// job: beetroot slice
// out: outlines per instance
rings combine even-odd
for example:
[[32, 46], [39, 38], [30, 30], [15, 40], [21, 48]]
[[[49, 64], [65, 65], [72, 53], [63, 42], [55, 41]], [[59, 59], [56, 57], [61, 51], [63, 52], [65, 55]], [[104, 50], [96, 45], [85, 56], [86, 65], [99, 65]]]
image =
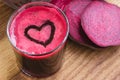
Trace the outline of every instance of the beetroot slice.
[[54, 4], [63, 10], [64, 10], [65, 6], [71, 2], [73, 0], [52, 0], [51, 3]]
[[66, 15], [68, 18], [70, 25], [70, 37], [77, 42], [81, 44], [89, 44], [94, 45], [92, 43], [84, 33], [83, 29], [82, 31], [81, 22], [81, 15], [84, 10], [89, 3], [93, 1], [90, 0], [75, 0], [73, 1], [65, 7], [65, 11]]
[[93, 42], [97, 45], [98, 45], [102, 47], [113, 46], [120, 45], [120, 8], [114, 5], [104, 2], [96, 1], [94, 1], [90, 4], [89, 5], [84, 12], [81, 17], [81, 22], [83, 29], [91, 41]]

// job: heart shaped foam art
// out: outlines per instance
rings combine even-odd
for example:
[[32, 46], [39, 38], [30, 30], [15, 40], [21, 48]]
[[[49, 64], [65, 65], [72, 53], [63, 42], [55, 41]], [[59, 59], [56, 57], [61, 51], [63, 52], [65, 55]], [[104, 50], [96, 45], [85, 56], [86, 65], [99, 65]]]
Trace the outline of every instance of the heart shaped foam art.
[[[19, 49], [25, 52], [36, 54], [40, 54], [52, 51], [53, 50], [61, 44], [65, 37], [67, 33], [67, 26], [65, 18], [54, 8], [41, 6], [33, 6], [29, 8], [24, 10], [20, 13], [16, 14], [18, 15], [14, 17], [14, 19], [11, 24], [10, 29], [10, 38], [13, 44]], [[32, 24], [32, 28], [31, 26]]]
[[[31, 25], [26, 28], [25, 31], [24, 31], [25, 35], [29, 39], [34, 42], [43, 45], [45, 47], [52, 42], [51, 41], [53, 40], [54, 34], [55, 33], [55, 26], [54, 26], [54, 23], [48, 20], [47, 21], [45, 21], [45, 23], [43, 24], [40, 27], [35, 25]], [[35, 39], [34, 36], [35, 33], [38, 33], [36, 34], [37, 35]], [[46, 29], [46, 27], [51, 27]], [[28, 32], [31, 30], [31, 33]], [[32, 29], [36, 31], [32, 31]], [[40, 34], [43, 33], [41, 36]], [[31, 35], [33, 35], [32, 37]], [[40, 36], [38, 36], [39, 34]], [[44, 35], [43, 37], [42, 35]], [[36, 38], [38, 38], [37, 40]], [[40, 33], [40, 32], [42, 32]], [[41, 38], [39, 39], [39, 38]], [[45, 29], [44, 28], [45, 28]], [[42, 36], [42, 37], [41, 37]], [[48, 36], [49, 36], [49, 37]], [[42, 38], [42, 39], [41, 39]]]

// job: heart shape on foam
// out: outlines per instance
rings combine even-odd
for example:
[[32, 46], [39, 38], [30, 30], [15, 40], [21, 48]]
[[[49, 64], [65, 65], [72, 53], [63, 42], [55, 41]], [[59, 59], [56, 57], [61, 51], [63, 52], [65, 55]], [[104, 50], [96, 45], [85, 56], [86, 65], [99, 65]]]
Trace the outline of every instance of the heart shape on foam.
[[[45, 47], [49, 44], [50, 44], [53, 39], [55, 32], [55, 28], [54, 23], [49, 20], [46, 20], [48, 21], [44, 21], [46, 22], [40, 26], [40, 27], [35, 25], [31, 25], [25, 28], [24, 35], [30, 40], [36, 43], [43, 45]], [[46, 39], [44, 43], [44, 41], [37, 40], [30, 36], [28, 33], [29, 30], [34, 29], [38, 31], [41, 31], [45, 26], [46, 28], [48, 24], [51, 28], [50, 35], [48, 39], [47, 40]]]

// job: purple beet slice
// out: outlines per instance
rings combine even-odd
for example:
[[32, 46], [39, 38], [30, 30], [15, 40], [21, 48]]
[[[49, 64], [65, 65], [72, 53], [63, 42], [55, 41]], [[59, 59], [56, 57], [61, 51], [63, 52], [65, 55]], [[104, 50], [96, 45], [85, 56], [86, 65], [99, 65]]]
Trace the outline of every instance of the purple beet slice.
[[64, 10], [65, 6], [71, 2], [73, 0], [51, 0], [51, 3], [54, 4], [63, 10]]
[[93, 45], [93, 44], [88, 38], [84, 32], [81, 26], [81, 15], [83, 11], [84, 11], [88, 4], [92, 2], [91, 0], [75, 0], [71, 2], [70, 1], [70, 5], [69, 3], [65, 8], [65, 12], [68, 18], [70, 25], [70, 38], [71, 38], [78, 43], [82, 44], [86, 44]]
[[114, 5], [104, 2], [96, 1], [92, 1], [94, 2], [90, 3], [88, 7], [86, 8], [81, 17], [81, 21], [82, 27], [84, 31], [92, 42], [93, 42], [97, 45], [103, 47], [111, 46], [115, 46], [120, 45], [120, 8]]

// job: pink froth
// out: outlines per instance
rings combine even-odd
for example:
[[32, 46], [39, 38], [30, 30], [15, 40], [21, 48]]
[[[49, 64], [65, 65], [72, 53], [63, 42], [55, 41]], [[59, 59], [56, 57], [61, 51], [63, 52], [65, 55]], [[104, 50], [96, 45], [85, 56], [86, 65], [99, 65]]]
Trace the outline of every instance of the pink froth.
[[[40, 54], [48, 52], [53, 50], [60, 45], [63, 41], [66, 35], [67, 31], [67, 25], [65, 19], [61, 13], [57, 10], [54, 8], [39, 6], [33, 6], [35, 7], [31, 7], [22, 11], [23, 12], [18, 13], [17, 16], [14, 17], [14, 19], [11, 24], [10, 29], [10, 38], [12, 42], [17, 48], [23, 51], [34, 54]], [[30, 40], [25, 36], [24, 32], [26, 28], [30, 25], [35, 25], [39, 27], [47, 20], [49, 20], [53, 22], [55, 26], [55, 33], [53, 39], [50, 44], [49, 44], [45, 47], [42, 45], [34, 42]], [[30, 29], [28, 32], [29, 35], [33, 38], [40, 41], [44, 41], [43, 42], [49, 38], [51, 32], [51, 28], [48, 24], [46, 28], [45, 26], [41, 31], [38, 31], [34, 29]]]

